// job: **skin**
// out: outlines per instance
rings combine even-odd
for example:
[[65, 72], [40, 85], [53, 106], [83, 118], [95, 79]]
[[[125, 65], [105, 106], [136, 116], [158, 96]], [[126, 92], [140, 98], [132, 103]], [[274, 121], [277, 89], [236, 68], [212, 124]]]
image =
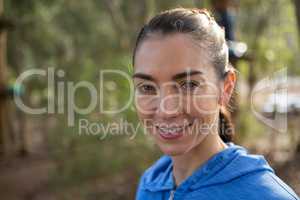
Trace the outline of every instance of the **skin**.
[[[234, 72], [229, 72], [227, 77], [224, 81], [220, 80], [209, 58], [201, 47], [189, 35], [180, 33], [164, 36], [158, 35], [149, 37], [141, 43], [136, 53], [133, 79], [136, 91], [136, 104], [138, 116], [163, 153], [171, 156], [173, 163], [173, 174], [176, 185], [179, 185], [207, 160], [215, 154], [226, 148], [226, 145], [221, 139], [218, 134], [218, 119], [220, 106], [227, 104], [233, 90], [236, 78]], [[161, 136], [176, 129], [179, 136], [181, 137], [173, 139], [166, 139]]]

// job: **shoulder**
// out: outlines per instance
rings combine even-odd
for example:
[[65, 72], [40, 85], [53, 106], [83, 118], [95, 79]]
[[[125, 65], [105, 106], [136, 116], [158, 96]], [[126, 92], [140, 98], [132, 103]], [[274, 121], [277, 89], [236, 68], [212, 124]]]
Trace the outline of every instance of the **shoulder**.
[[236, 185], [239, 185], [239, 189], [237, 189], [245, 195], [254, 199], [259, 198], [257, 199], [274, 200], [299, 200], [298, 196], [295, 193], [292, 189], [277, 176], [272, 172], [268, 171], [262, 171], [260, 172], [250, 173], [235, 180], [232, 182], [236, 182]]
[[245, 194], [246, 196], [260, 199], [273, 200], [299, 200], [299, 198], [291, 188], [283, 181], [276, 175], [273, 169], [262, 155], [249, 154], [246, 150], [239, 154], [233, 163], [236, 164], [235, 167], [236, 175], [235, 179], [232, 179], [232, 182], [239, 186], [238, 190]]
[[226, 197], [233, 200], [238, 199], [253, 199], [276, 200], [299, 200], [299, 199], [293, 190], [278, 177], [276, 175], [271, 167], [263, 156], [257, 155], [249, 154], [245, 148], [235, 145], [230, 145], [228, 149], [219, 154], [216, 158], [221, 158], [213, 160], [208, 164], [207, 172], [211, 175], [199, 180], [196, 184], [192, 186], [195, 190], [202, 190], [194, 193], [200, 193], [199, 195], [204, 195], [211, 197], [212, 193], [214, 197]]

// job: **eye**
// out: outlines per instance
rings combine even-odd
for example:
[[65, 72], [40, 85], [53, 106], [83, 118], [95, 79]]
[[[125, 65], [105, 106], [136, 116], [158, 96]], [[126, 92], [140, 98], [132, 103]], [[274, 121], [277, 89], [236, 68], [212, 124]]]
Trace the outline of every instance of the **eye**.
[[154, 85], [148, 84], [143, 84], [139, 86], [137, 86], [137, 90], [140, 94], [149, 95], [155, 95], [157, 93], [156, 88]]
[[184, 81], [180, 83], [181, 90], [182, 89], [185, 91], [192, 91], [196, 89], [199, 85], [199, 83], [194, 81], [190, 81], [191, 80], [187, 81]]

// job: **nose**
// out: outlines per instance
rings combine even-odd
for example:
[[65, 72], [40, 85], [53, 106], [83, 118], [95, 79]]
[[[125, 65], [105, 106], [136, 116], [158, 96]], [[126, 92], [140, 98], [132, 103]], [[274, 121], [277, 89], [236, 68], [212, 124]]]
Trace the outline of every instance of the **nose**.
[[162, 119], [165, 119], [177, 117], [178, 115], [182, 113], [182, 107], [181, 103], [182, 103], [180, 94], [172, 90], [172, 88], [166, 88], [168, 89], [163, 89], [160, 94], [160, 99], [159, 104], [156, 111], [156, 116]]

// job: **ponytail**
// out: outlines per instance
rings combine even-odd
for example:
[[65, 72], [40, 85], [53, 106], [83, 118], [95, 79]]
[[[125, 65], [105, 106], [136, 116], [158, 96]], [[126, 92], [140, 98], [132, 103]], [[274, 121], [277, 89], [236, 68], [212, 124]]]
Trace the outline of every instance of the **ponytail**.
[[227, 110], [226, 107], [222, 106], [219, 113], [219, 135], [221, 138], [225, 143], [230, 142], [233, 140], [234, 132], [234, 128], [233, 124], [231, 120], [230, 114]]

